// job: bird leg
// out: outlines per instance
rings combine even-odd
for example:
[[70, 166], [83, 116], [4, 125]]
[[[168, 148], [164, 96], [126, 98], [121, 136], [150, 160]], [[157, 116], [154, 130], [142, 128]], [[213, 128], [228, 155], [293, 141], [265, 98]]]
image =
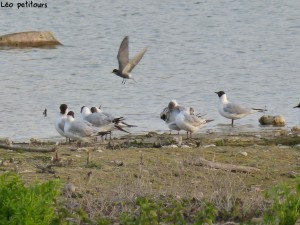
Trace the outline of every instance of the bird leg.
[[234, 120], [235, 119], [232, 119], [231, 127], [232, 126], [233, 128]]

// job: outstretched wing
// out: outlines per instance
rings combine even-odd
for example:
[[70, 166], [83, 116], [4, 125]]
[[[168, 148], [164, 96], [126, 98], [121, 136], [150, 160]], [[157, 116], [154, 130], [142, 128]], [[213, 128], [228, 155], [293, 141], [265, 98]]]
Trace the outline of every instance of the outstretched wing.
[[117, 57], [119, 65], [119, 71], [121, 71], [125, 68], [129, 61], [129, 38], [127, 35], [123, 40], [120, 46]]
[[123, 70], [122, 72], [126, 73], [130, 73], [133, 69], [139, 62], [142, 58], [147, 50], [147, 48], [144, 48], [143, 50], [132, 59], [130, 61]]

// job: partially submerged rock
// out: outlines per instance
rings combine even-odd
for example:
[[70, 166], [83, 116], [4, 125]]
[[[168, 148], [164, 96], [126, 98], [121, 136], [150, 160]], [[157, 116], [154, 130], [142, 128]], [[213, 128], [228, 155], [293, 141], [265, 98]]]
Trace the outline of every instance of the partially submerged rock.
[[292, 130], [291, 128], [292, 133], [296, 135], [300, 135], [300, 126], [298, 125], [293, 127], [292, 126]]
[[27, 31], [29, 32], [24, 32], [8, 34], [6, 35], [0, 36], [0, 46], [17, 47], [45, 47], [49, 46], [62, 45], [54, 36], [51, 32], [47, 31]]
[[266, 125], [281, 126], [285, 126], [285, 120], [283, 116], [281, 115], [272, 116], [270, 115], [262, 115], [264, 116], [260, 117], [259, 122], [261, 125]]

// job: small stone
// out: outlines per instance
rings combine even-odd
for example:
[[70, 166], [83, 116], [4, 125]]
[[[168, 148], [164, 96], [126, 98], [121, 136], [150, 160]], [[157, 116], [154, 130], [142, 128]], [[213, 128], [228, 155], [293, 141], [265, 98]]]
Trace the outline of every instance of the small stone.
[[282, 149], [286, 149], [290, 147], [288, 146], [279, 144], [278, 147]]
[[256, 224], [261, 224], [265, 221], [264, 220], [263, 218], [252, 218], [251, 221], [251, 223]]
[[123, 166], [124, 164], [124, 162], [122, 161], [115, 160], [111, 161], [114, 165], [119, 166]]
[[292, 127], [291, 131], [293, 134], [298, 135], [300, 134], [300, 126], [298, 125], [293, 127]]
[[216, 147], [216, 145], [214, 144], [208, 144], [210, 145], [205, 145], [204, 148]]
[[70, 183], [69, 183], [65, 185], [64, 190], [65, 192], [74, 193], [76, 190], [76, 188], [74, 184]]
[[170, 145], [162, 146], [162, 148], [178, 148], [178, 146], [173, 144], [174, 145]]
[[248, 155], [247, 152], [240, 152], [238, 153], [244, 156], [247, 156]]
[[182, 145], [179, 147], [184, 148], [192, 148], [190, 146], [186, 145]]
[[75, 151], [79, 152], [83, 152], [81, 151], [87, 152], [89, 150], [86, 148], [76, 148], [78, 149]]
[[0, 138], [0, 142], [1, 142], [9, 146], [12, 146], [12, 140], [11, 140], [8, 138]]
[[179, 137], [174, 137], [174, 139], [179, 147], [182, 143], [182, 136], [177, 136]]
[[293, 171], [289, 171], [287, 174], [288, 177], [290, 178], [294, 178], [298, 177], [299, 174], [297, 172]]

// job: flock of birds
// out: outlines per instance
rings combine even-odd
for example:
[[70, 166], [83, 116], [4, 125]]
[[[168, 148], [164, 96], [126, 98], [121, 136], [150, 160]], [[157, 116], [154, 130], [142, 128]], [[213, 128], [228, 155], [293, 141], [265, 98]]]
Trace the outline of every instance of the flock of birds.
[[57, 131], [61, 136], [66, 137], [66, 141], [71, 140], [89, 140], [86, 139], [95, 136], [102, 136], [110, 134], [110, 138], [112, 130], [119, 130], [130, 133], [123, 128], [129, 127], [128, 128], [135, 126], [126, 123], [124, 117], [115, 117], [111, 114], [103, 112], [100, 108], [94, 107], [89, 108], [84, 105], [81, 109], [81, 119], [75, 119], [74, 111], [69, 111], [67, 104], [60, 104], [60, 113], [55, 123], [55, 127]]
[[[101, 108], [93, 107], [89, 108], [84, 105], [81, 109], [81, 119], [75, 119], [74, 112], [68, 110], [68, 106], [65, 104], [60, 104], [60, 112], [55, 125], [57, 132], [68, 140], [84, 140], [91, 137], [98, 136], [102, 136], [109, 134], [111, 139], [111, 132], [115, 130], [120, 130], [129, 133], [125, 128], [135, 127], [136, 126], [127, 124], [124, 117], [116, 117], [108, 113], [102, 112]], [[160, 114], [160, 118], [164, 120], [171, 132], [173, 130], [178, 131], [183, 130], [187, 132], [187, 138], [192, 138], [192, 134], [213, 120], [205, 119], [204, 120], [203, 115], [195, 114], [193, 108], [189, 107], [187, 108], [179, 105], [176, 100], [172, 100], [163, 110]], [[132, 70], [139, 62], [147, 51], [147, 48], [145, 48], [133, 58], [129, 61], [129, 39], [127, 35], [121, 43], [117, 56], [119, 67], [119, 69], [115, 69], [111, 72], [123, 78], [122, 84], [126, 84], [126, 79], [131, 79], [135, 81], [131, 74]], [[214, 92], [219, 96], [218, 111], [222, 116], [231, 120], [231, 125], [234, 126], [234, 120], [240, 119], [256, 112], [263, 112], [267, 109], [249, 108], [229, 101], [224, 91]], [[300, 103], [296, 106], [293, 108], [300, 108]]]
[[[125, 122], [125, 117], [116, 117], [109, 113], [103, 112], [100, 107], [93, 107], [89, 108], [85, 106], [81, 106], [80, 119], [75, 119], [74, 112], [68, 110], [68, 106], [65, 104], [60, 104], [60, 112], [55, 125], [56, 130], [61, 136], [66, 137], [66, 140], [85, 140], [88, 138], [95, 136], [103, 136], [109, 134], [111, 139], [111, 131], [118, 130], [129, 133], [126, 129], [127, 128], [135, 127], [135, 125], [131, 125]], [[192, 107], [187, 108], [179, 105], [175, 99], [169, 102], [168, 106], [164, 108], [160, 114], [160, 118], [164, 120], [171, 132], [173, 130], [178, 131], [183, 130], [187, 132], [187, 138], [192, 138], [192, 134], [213, 120], [209, 119], [204, 119], [203, 115], [195, 114]], [[221, 115], [232, 120], [231, 124], [233, 127], [234, 120], [239, 119], [256, 112], [263, 112], [267, 110], [265, 109], [248, 108], [238, 104], [229, 102], [224, 91], [215, 92], [219, 97], [219, 101], [218, 110]], [[296, 107], [300, 107], [300, 105]]]

